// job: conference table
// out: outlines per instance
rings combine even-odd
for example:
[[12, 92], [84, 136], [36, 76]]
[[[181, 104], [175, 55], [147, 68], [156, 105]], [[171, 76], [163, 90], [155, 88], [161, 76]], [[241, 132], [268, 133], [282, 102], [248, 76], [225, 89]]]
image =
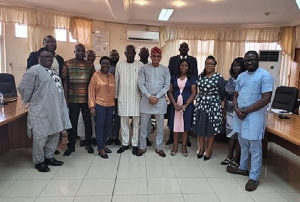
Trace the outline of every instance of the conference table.
[[32, 146], [32, 141], [28, 137], [26, 132], [27, 130], [27, 115], [28, 111], [22, 106], [22, 102], [20, 97], [15, 98], [9, 98], [8, 102], [14, 99], [17, 101], [11, 102], [4, 106], [5, 107], [0, 107], [0, 156], [10, 150], [16, 149], [27, 148]]
[[271, 141], [276, 143], [290, 151], [299, 156], [300, 154], [300, 116], [295, 114], [292, 114], [284, 115], [290, 119], [280, 119], [278, 114], [274, 113], [269, 113], [271, 114], [267, 114], [267, 118], [265, 134], [264, 140], [263, 142], [264, 156], [265, 158], [267, 154], [267, 150], [268, 142]]

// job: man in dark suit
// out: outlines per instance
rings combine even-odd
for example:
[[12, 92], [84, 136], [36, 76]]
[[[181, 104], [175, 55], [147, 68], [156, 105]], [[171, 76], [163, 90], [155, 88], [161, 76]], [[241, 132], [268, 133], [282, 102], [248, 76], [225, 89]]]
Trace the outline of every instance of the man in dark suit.
[[[62, 68], [64, 63], [64, 59], [60, 56], [55, 54], [55, 52], [57, 45], [56, 40], [53, 36], [49, 35], [43, 39], [43, 43], [44, 47], [48, 48], [53, 54], [54, 56], [52, 66], [52, 67], [59, 75], [61, 79], [62, 77]], [[27, 69], [28, 69], [32, 66], [38, 64], [38, 51], [33, 51], [35, 52], [31, 52], [27, 60]], [[56, 149], [54, 154], [58, 155], [59, 154], [61, 153], [57, 150]]]
[[[55, 54], [55, 51], [57, 47], [56, 39], [53, 36], [49, 35], [44, 38], [43, 43], [44, 47], [48, 48], [54, 55], [52, 67], [53, 68], [56, 70], [60, 77], [61, 79], [62, 77], [62, 68], [64, 63], [64, 59], [60, 56]], [[38, 53], [36, 50], [35, 52], [31, 52], [27, 60], [27, 69], [34, 65], [38, 64]]]
[[[191, 65], [190, 69], [191, 68], [192, 75], [196, 77], [194, 78], [198, 78], [198, 72], [197, 61], [195, 57], [188, 55], [189, 47], [187, 43], [184, 42], [180, 44], [179, 50], [180, 54], [176, 56], [174, 56], [170, 58], [168, 68], [169, 68], [171, 77], [175, 75], [176, 73], [181, 59], [186, 59], [189, 63]], [[173, 131], [170, 131], [170, 137], [168, 141], [165, 143], [168, 145], [173, 143]], [[189, 139], [188, 138], [187, 145], [187, 146], [191, 147], [191, 143]]]

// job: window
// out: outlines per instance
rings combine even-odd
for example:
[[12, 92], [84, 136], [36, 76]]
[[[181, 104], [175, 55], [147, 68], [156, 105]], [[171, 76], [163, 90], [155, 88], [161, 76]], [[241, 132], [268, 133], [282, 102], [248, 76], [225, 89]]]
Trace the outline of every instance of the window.
[[57, 41], [61, 41], [66, 42], [67, 40], [66, 29], [55, 29], [55, 37]]
[[[77, 40], [72, 37], [70, 32], [69, 31], [68, 33], [66, 29], [55, 29], [55, 37], [57, 41], [70, 42], [77, 42]], [[66, 34], [69, 33], [68, 35]]]
[[15, 26], [15, 37], [22, 38], [27, 38], [27, 31], [28, 29], [26, 24], [20, 24], [16, 23]]
[[70, 32], [69, 33], [69, 42], [75, 42], [76, 44], [77, 40], [73, 38]]

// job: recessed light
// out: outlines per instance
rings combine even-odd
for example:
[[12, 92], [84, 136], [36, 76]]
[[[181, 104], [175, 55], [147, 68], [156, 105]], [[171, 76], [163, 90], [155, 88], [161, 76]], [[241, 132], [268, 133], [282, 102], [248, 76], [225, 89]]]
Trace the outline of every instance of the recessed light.
[[178, 0], [180, 1], [176, 1], [172, 4], [178, 7], [180, 7], [185, 5], [187, 4], [183, 1], [182, 1]]
[[148, 4], [148, 2], [144, 0], [137, 0], [133, 2], [141, 6]]
[[159, 16], [158, 20], [163, 21], [168, 21], [174, 10], [175, 9], [162, 9], [159, 15]]

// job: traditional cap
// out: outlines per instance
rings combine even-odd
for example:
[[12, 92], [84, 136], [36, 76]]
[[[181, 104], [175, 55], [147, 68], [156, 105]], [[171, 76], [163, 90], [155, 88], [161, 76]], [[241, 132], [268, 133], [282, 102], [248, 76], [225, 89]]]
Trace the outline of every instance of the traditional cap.
[[160, 54], [160, 56], [162, 52], [161, 49], [156, 46], [151, 49], [151, 54]]

